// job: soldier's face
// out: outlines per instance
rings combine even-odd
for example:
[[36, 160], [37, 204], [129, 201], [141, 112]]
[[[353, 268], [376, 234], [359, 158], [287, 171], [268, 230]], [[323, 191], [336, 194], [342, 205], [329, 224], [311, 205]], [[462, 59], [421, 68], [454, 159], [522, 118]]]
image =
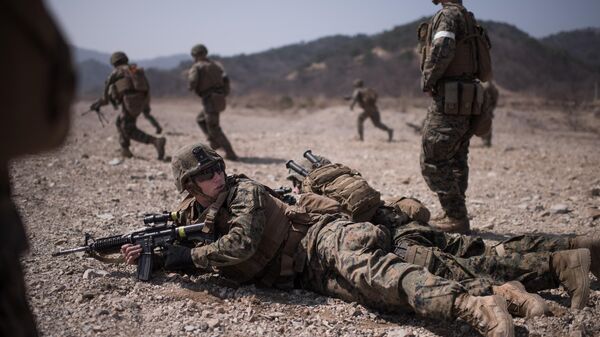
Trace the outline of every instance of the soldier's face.
[[225, 188], [225, 174], [222, 170], [214, 173], [211, 179], [203, 180], [199, 178], [195, 178], [194, 181], [198, 187], [202, 190], [203, 193], [212, 198], [216, 198]]

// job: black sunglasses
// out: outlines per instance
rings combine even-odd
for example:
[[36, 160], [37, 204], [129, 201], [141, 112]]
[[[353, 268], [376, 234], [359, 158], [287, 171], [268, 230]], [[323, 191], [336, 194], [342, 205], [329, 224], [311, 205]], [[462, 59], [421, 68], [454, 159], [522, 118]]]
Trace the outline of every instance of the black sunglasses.
[[200, 171], [196, 174], [193, 176], [194, 180], [201, 181], [206, 181], [211, 179], [215, 176], [213, 175], [220, 173], [224, 171], [224, 167], [222, 163], [218, 161], [218, 163]]

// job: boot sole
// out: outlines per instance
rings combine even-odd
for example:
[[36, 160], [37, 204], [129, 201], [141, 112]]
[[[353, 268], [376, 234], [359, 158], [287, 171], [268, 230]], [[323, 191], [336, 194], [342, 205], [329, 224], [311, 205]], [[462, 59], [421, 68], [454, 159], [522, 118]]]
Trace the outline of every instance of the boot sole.
[[578, 254], [579, 270], [583, 277], [583, 286], [585, 290], [582, 294], [581, 299], [581, 303], [578, 305], [572, 301], [571, 306], [572, 309], [583, 309], [586, 305], [588, 301], [590, 293], [590, 283], [589, 272], [591, 264], [591, 254], [589, 249], [578, 249]]

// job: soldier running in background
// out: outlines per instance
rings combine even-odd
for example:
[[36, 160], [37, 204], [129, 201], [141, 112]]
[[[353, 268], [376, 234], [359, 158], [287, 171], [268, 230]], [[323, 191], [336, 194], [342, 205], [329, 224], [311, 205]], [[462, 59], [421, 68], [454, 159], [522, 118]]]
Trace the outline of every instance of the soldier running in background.
[[202, 99], [203, 109], [197, 116], [197, 123], [207, 137], [210, 146], [215, 150], [221, 148], [225, 151], [225, 158], [229, 160], [238, 160], [238, 157], [234, 151], [228, 139], [225, 135], [220, 125], [220, 113], [226, 109], [226, 97], [230, 91], [230, 84], [229, 79], [222, 66], [207, 57], [208, 51], [204, 45], [199, 44], [192, 47], [191, 54], [195, 62], [188, 72], [188, 86], [189, 90], [193, 91]]
[[11, 198], [11, 189], [9, 175], [9, 160], [21, 155], [41, 152], [55, 148], [64, 142], [70, 125], [70, 107], [73, 99], [75, 78], [68, 47], [41, 1], [35, 0], [0, 1], [0, 39], [5, 47], [0, 54], [1, 72], [6, 85], [0, 92], [2, 107], [0, 114], [0, 125], [2, 129], [0, 136], [0, 208], [0, 228], [2, 232], [0, 236], [0, 336], [25, 337], [38, 336], [35, 320], [27, 302], [23, 273], [19, 258], [28, 248], [27, 238], [22, 220]]
[[360, 141], [364, 141], [364, 134], [363, 130], [364, 122], [368, 117], [372, 122], [375, 127], [385, 131], [388, 133], [388, 141], [391, 142], [393, 138], [393, 130], [381, 122], [380, 113], [376, 104], [378, 96], [377, 92], [373, 88], [365, 87], [363, 81], [358, 79], [353, 82], [355, 88], [351, 97], [350, 109], [353, 110], [354, 106], [357, 102], [363, 110], [359, 115], [357, 119], [357, 127]]
[[483, 82], [482, 84], [484, 91], [483, 96], [482, 114], [486, 113], [489, 114], [490, 122], [489, 131], [486, 133], [480, 136], [482, 138], [484, 146], [491, 147], [492, 143], [492, 121], [494, 117], [494, 112], [497, 106], [498, 102], [499, 92], [496, 86], [491, 80], [487, 82]]
[[146, 144], [150, 144], [154, 145], [157, 151], [159, 161], [164, 159], [166, 138], [162, 137], [155, 137], [147, 134], [138, 128], [136, 124], [138, 116], [142, 113], [148, 121], [154, 126], [158, 134], [162, 132], [162, 128], [150, 113], [150, 96], [149, 92], [150, 88], [146, 77], [143, 68], [138, 67], [134, 64], [128, 64], [129, 60], [127, 56], [124, 52], [118, 51], [111, 55], [110, 61], [114, 69], [106, 80], [103, 97], [94, 102], [89, 108], [98, 112], [101, 107], [110, 103], [115, 107], [121, 105], [122, 109], [116, 121], [117, 129], [119, 133], [119, 141], [121, 148], [121, 155], [126, 158], [134, 157], [129, 148], [131, 139]]

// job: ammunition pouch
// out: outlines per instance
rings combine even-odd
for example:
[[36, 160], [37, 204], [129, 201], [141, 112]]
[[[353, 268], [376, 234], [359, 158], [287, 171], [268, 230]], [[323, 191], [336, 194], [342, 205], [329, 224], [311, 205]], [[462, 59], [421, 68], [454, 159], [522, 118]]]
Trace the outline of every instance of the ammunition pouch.
[[[404, 260], [404, 262], [424, 267], [431, 272], [434, 262], [432, 248], [415, 245], [410, 245], [410, 246], [406, 243], [401, 243], [399, 246], [394, 248], [394, 253]], [[403, 256], [399, 255], [403, 253]]]
[[480, 83], [476, 82], [450, 81], [443, 82], [444, 108], [444, 113], [448, 115], [478, 115], [481, 113], [481, 109], [483, 102], [483, 88]]

